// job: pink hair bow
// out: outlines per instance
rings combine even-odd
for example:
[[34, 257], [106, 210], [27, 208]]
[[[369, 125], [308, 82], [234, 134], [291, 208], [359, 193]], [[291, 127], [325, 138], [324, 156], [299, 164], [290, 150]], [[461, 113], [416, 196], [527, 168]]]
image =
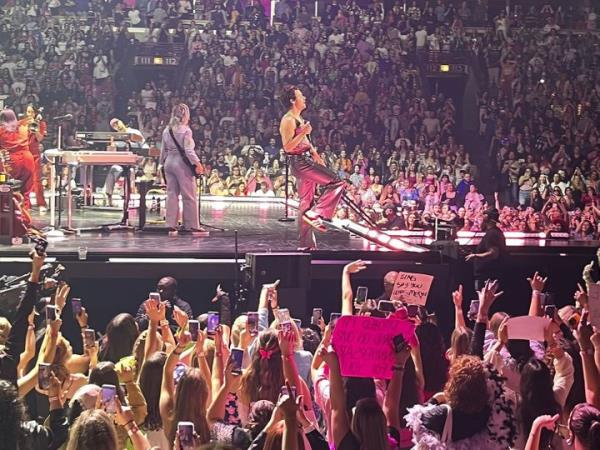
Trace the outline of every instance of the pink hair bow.
[[259, 350], [260, 358], [264, 360], [264, 359], [269, 360], [273, 354], [275, 352], [272, 350], [267, 350], [260, 348]]

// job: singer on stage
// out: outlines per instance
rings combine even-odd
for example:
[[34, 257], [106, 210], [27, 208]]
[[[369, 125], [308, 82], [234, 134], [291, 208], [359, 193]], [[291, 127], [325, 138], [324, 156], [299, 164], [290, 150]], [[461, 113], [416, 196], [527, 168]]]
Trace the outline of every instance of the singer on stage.
[[[297, 187], [300, 199], [299, 210], [299, 249], [316, 249], [316, 243], [313, 228], [319, 231], [327, 231], [322, 220], [330, 220], [334, 215], [338, 204], [345, 190], [345, 182], [339, 178], [333, 171], [324, 166], [324, 162], [310, 141], [311, 125], [302, 119], [301, 114], [306, 107], [306, 100], [300, 89], [294, 86], [287, 86], [281, 94], [280, 101], [288, 111], [281, 120], [280, 127], [280, 132], [284, 149], [289, 158], [291, 170], [297, 181]], [[322, 193], [316, 202], [314, 198], [316, 186], [323, 186]]]
[[36, 198], [36, 202], [41, 212], [45, 211], [47, 206], [44, 196], [44, 189], [42, 183], [41, 144], [47, 133], [47, 126], [41, 115], [42, 109], [36, 109], [33, 104], [28, 104], [26, 111], [26, 116], [29, 135], [29, 149], [33, 157], [35, 172], [35, 179], [33, 188]]
[[24, 198], [24, 207], [30, 210], [30, 194], [34, 187], [35, 175], [35, 168], [34, 159], [29, 147], [29, 142], [28, 119], [25, 118], [18, 121], [14, 111], [10, 109], [5, 109], [0, 112], [0, 149], [8, 151], [10, 159], [10, 170], [9, 174], [11, 178], [21, 181], [21, 192]]

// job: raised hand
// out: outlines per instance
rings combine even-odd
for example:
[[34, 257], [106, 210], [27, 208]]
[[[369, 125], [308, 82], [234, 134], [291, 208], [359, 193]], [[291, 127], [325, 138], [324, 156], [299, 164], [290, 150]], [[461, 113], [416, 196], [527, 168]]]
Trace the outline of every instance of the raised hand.
[[479, 311], [479, 315], [483, 315], [487, 316], [490, 308], [496, 299], [502, 295], [503, 291], [497, 293], [498, 287], [499, 287], [498, 280], [492, 280], [494, 281], [487, 280], [483, 288], [478, 292], [480, 302]]
[[86, 307], [82, 307], [80, 312], [77, 314], [76, 319], [81, 329], [84, 329], [88, 327], [88, 320], [89, 320], [87, 312], [85, 308]]
[[55, 294], [55, 305], [62, 311], [66, 303], [67, 298], [71, 288], [66, 282], [60, 282]]
[[175, 304], [173, 307], [173, 318], [177, 324], [180, 330], [186, 329], [189, 318], [187, 314], [177, 306]]
[[356, 260], [348, 264], [344, 267], [344, 271], [345, 273], [354, 274], [359, 272], [367, 268], [367, 264], [369, 264], [369, 262], [360, 260]]
[[532, 291], [537, 291], [542, 292], [545, 286], [546, 280], [547, 282], [548, 277], [543, 278], [539, 275], [537, 271], [536, 271], [532, 278], [527, 278], [527, 280], [531, 287]]
[[579, 323], [578, 328], [577, 339], [579, 343], [581, 351], [586, 351], [592, 349], [592, 345], [591, 338], [594, 333], [592, 325], [588, 321], [589, 313], [586, 309], [583, 314]]
[[588, 295], [583, 288], [579, 282], [577, 285], [578, 286], [578, 290], [574, 293], [574, 298], [582, 307], [587, 308], [588, 302]]
[[291, 331], [285, 332], [281, 329], [278, 333], [278, 339], [281, 352], [282, 356], [289, 356], [293, 355], [295, 350], [296, 344], [296, 334]]
[[464, 285], [460, 284], [457, 290], [455, 290], [452, 294], [452, 299], [454, 304], [456, 308], [462, 308], [463, 298], [463, 286]]
[[159, 301], [149, 299], [144, 303], [145, 307], [146, 313], [150, 322], [159, 323], [160, 321], [165, 319], [166, 315], [166, 308], [165, 304]]

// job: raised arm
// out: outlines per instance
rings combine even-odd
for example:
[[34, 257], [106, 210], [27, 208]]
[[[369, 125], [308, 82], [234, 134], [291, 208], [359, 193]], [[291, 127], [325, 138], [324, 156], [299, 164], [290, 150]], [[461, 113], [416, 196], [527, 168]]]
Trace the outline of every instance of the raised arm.
[[547, 278], [542, 278], [536, 271], [533, 277], [527, 279], [531, 287], [532, 291], [530, 307], [529, 312], [529, 316], [542, 316], [541, 300], [541, 296], [544, 289]]
[[168, 356], [163, 371], [163, 377], [161, 387], [161, 391], [159, 403], [160, 414], [166, 429], [170, 429], [172, 425], [175, 388], [173, 372], [181, 354], [187, 345], [191, 340], [190, 334], [184, 331], [180, 336], [178, 345], [175, 348]]
[[480, 301], [476, 324], [475, 325], [474, 333], [470, 348], [470, 354], [483, 359], [483, 344], [489, 318], [489, 310], [496, 299], [504, 293], [502, 292], [497, 293], [498, 286], [498, 280], [487, 281], [482, 290], [478, 292], [479, 301]]
[[232, 372], [233, 365], [231, 360], [229, 360], [226, 367], [224, 384], [220, 388], [213, 401], [208, 408], [207, 416], [209, 421], [213, 422], [222, 421], [225, 416], [225, 410], [228, 394], [231, 392], [236, 392], [240, 389], [241, 376]]
[[366, 269], [367, 262], [360, 260], [356, 260], [346, 265], [343, 270], [342, 277], [342, 310], [341, 308], [342, 315], [353, 315], [353, 298], [354, 298], [351, 284], [350, 275], [354, 274]]
[[411, 349], [409, 345], [405, 345], [402, 349], [398, 349], [395, 355], [395, 364], [393, 367], [393, 375], [388, 387], [384, 400], [383, 409], [389, 427], [393, 427], [397, 430], [401, 430], [401, 418], [399, 412], [399, 406], [402, 389], [403, 379], [406, 363], [411, 353]]
[[461, 284], [452, 294], [452, 298], [454, 306], [455, 312], [455, 329], [461, 329], [466, 327], [463, 309], [462, 307], [463, 299], [463, 285]]
[[329, 366], [330, 391], [331, 409], [331, 423], [334, 441], [336, 448], [340, 446], [340, 444], [344, 438], [351, 430], [349, 421], [346, 410], [346, 395], [344, 390], [341, 372], [338, 358], [335, 352], [322, 349], [321, 356]]
[[586, 401], [596, 407], [600, 407], [600, 375], [594, 359], [594, 347], [591, 340], [593, 329], [588, 320], [589, 313], [585, 311], [582, 317], [578, 329], [578, 340], [580, 348], [580, 353], [582, 360], [582, 364], [584, 379]]

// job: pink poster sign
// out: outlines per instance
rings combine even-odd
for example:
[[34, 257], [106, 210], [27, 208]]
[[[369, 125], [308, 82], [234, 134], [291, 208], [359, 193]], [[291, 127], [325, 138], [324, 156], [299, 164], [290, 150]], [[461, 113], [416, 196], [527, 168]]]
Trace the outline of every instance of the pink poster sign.
[[411, 346], [416, 344], [414, 336], [415, 324], [409, 320], [391, 317], [387, 319], [359, 316], [342, 316], [336, 324], [332, 340], [332, 345], [338, 355], [342, 375], [356, 377], [391, 379], [393, 373], [392, 368], [395, 363], [395, 358], [393, 346], [393, 338], [398, 335], [402, 335]]

